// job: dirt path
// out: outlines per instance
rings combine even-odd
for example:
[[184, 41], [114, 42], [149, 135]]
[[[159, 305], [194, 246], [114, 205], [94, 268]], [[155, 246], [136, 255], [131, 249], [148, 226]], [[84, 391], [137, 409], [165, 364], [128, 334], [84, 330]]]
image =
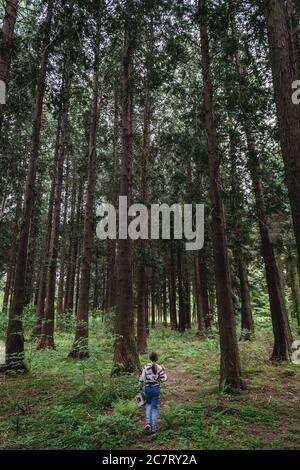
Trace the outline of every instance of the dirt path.
[[[157, 426], [159, 431], [163, 424], [163, 419], [161, 416], [161, 412], [168, 402], [176, 405], [192, 403], [195, 398], [195, 390], [197, 386], [196, 382], [193, 376], [178, 368], [174, 369], [168, 368], [168, 382], [162, 386], [158, 412], [158, 421]], [[155, 441], [155, 436], [145, 432], [143, 429], [145, 424], [145, 408], [143, 407], [137, 410], [136, 414], [138, 417], [138, 425], [141, 429], [139, 440], [134, 446], [130, 446], [127, 450], [136, 450], [140, 449], [147, 450], [172, 450], [176, 449], [171, 445], [166, 444], [168, 443], [160, 444]]]

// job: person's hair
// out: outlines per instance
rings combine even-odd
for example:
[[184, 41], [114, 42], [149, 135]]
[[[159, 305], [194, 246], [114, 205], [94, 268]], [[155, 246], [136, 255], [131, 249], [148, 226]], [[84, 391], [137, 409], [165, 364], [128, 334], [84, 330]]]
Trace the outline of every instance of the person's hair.
[[158, 359], [158, 355], [156, 351], [152, 351], [149, 357], [150, 361], [151, 359], [152, 365], [152, 371], [155, 375], [157, 372], [157, 367], [156, 363]]

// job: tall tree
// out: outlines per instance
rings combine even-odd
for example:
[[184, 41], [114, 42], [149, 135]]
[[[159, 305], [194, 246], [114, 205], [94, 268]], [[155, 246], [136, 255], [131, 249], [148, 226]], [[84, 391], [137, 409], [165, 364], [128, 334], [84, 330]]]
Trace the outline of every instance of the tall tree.
[[[141, 157], [141, 171], [140, 188], [141, 202], [146, 205], [148, 204], [149, 196], [149, 162], [150, 152], [151, 130], [152, 101], [151, 90], [151, 84], [150, 77], [151, 73], [150, 66], [154, 40], [153, 25], [150, 19], [148, 38], [148, 48], [147, 52], [148, 58], [146, 62], [147, 69], [144, 87], [144, 106], [143, 129], [143, 139]], [[147, 338], [146, 325], [148, 286], [146, 259], [146, 248], [144, 240], [140, 240], [140, 256], [138, 270], [138, 294], [137, 317], [137, 347], [139, 353], [145, 353], [147, 346]]]
[[99, 76], [99, 42], [96, 40], [94, 74], [93, 78], [89, 141], [88, 166], [88, 183], [85, 210], [84, 228], [80, 272], [80, 280], [78, 298], [78, 306], [76, 323], [75, 340], [68, 357], [82, 359], [89, 357], [88, 342], [88, 327], [89, 299], [93, 242], [94, 211], [95, 199], [96, 169], [97, 145], [97, 132], [99, 117], [99, 95], [100, 91]]
[[200, 24], [202, 68], [203, 84], [203, 99], [205, 123], [207, 138], [209, 165], [210, 187], [210, 194], [212, 209], [213, 247], [217, 302], [221, 355], [220, 380], [220, 386], [235, 389], [241, 389], [243, 385], [241, 378], [241, 368], [236, 334], [231, 282], [229, 270], [228, 257], [225, 232], [224, 212], [219, 180], [219, 172], [220, 166], [217, 135], [214, 114], [213, 95], [213, 91], [210, 68], [210, 54], [207, 21], [207, 9], [206, 0], [200, 0], [198, 13]]
[[[2, 32], [0, 38], [0, 79], [4, 82], [7, 88], [9, 77], [9, 72], [11, 61], [12, 46], [14, 30], [17, 17], [19, 4], [19, 0], [5, 0], [5, 13], [3, 23]], [[4, 107], [0, 102], [0, 132], [1, 132], [3, 120], [3, 115]]]
[[61, 105], [61, 113], [59, 119], [59, 139], [58, 156], [56, 174], [56, 180], [53, 205], [53, 209], [50, 240], [47, 266], [46, 297], [45, 313], [42, 322], [42, 328], [40, 340], [38, 345], [38, 349], [54, 349], [54, 327], [55, 305], [56, 272], [57, 266], [58, 246], [60, 222], [62, 185], [63, 181], [63, 170], [65, 158], [68, 121], [69, 104], [70, 100], [71, 78], [72, 74], [71, 70], [71, 66], [69, 62], [69, 57], [66, 57], [63, 75]]
[[279, 272], [273, 247], [270, 232], [269, 225], [266, 214], [266, 210], [262, 185], [260, 175], [260, 162], [256, 146], [254, 134], [249, 114], [245, 105], [246, 101], [246, 88], [244, 72], [242, 67], [241, 58], [234, 15], [233, 13], [231, 17], [233, 32], [233, 38], [235, 45], [235, 55], [236, 67], [238, 78], [242, 115], [248, 150], [248, 164], [253, 186], [256, 204], [256, 209], [258, 220], [261, 239], [262, 252], [265, 264], [266, 276], [268, 288], [274, 337], [274, 346], [272, 356], [272, 360], [289, 360], [290, 355], [292, 338], [282, 290], [280, 280]]
[[12, 305], [9, 317], [6, 344], [6, 369], [26, 369], [24, 358], [24, 344], [22, 318], [22, 314], [24, 305], [26, 266], [29, 234], [32, 215], [33, 200], [38, 156], [39, 155], [40, 141], [41, 121], [46, 82], [47, 67], [49, 55], [49, 50], [53, 12], [53, 0], [48, 0], [44, 31], [44, 36], [42, 46], [42, 51], [33, 120], [30, 157], [25, 190], [23, 211], [17, 253], [16, 269]]
[[[139, 366], [139, 361], [135, 339], [134, 330], [134, 324], [132, 272], [132, 243], [131, 239], [127, 237], [126, 239], [119, 239], [118, 243], [117, 264], [118, 268], [117, 281], [117, 288], [118, 292], [117, 307], [116, 330], [117, 337], [115, 345], [114, 358], [114, 367], [113, 371], [115, 373], [136, 371]], [[132, 196], [132, 118], [133, 96], [133, 61], [136, 39], [135, 23], [130, 19], [133, 1], [129, 0], [126, 3], [124, 39], [122, 62], [122, 109], [121, 113], [122, 123], [122, 147], [120, 177], [120, 196], [126, 196], [128, 205], [130, 207]]]
[[292, 85], [294, 81], [300, 79], [297, 76], [297, 68], [294, 54], [292, 53], [293, 49], [293, 35], [288, 6], [289, 2], [282, 2], [275, 0], [264, 0], [267, 24], [271, 63], [278, 120], [281, 146], [290, 201], [299, 261], [300, 259], [300, 106], [295, 105], [292, 101]]

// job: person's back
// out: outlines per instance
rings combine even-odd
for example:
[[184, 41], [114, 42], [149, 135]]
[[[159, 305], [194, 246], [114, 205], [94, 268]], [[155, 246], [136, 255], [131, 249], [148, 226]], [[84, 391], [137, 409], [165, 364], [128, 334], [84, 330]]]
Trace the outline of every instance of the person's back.
[[157, 352], [152, 352], [149, 358], [151, 362], [147, 363], [144, 367], [140, 379], [141, 385], [145, 385], [146, 405], [146, 421], [145, 430], [150, 431], [155, 434], [156, 430], [157, 414], [157, 409], [160, 393], [160, 383], [167, 380], [167, 375], [164, 366], [157, 364], [158, 356]]

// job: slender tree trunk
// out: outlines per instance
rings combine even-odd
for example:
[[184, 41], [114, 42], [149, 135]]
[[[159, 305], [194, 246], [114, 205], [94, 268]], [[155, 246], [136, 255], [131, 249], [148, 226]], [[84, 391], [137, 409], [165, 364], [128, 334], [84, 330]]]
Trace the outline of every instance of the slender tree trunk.
[[197, 333], [200, 337], [204, 337], [206, 329], [205, 320], [203, 300], [199, 268], [199, 255], [198, 251], [194, 251], [193, 256], [194, 261], [195, 283], [195, 294], [196, 302], [197, 324]]
[[[17, 239], [15, 239], [12, 245], [9, 258], [10, 260], [9, 268], [7, 274], [6, 282], [4, 291], [2, 313], [7, 314], [8, 313], [9, 301], [10, 296], [14, 277], [16, 258]], [[14, 223], [13, 228], [13, 233], [18, 233], [18, 230], [21, 213], [21, 199], [22, 198], [18, 197], [16, 206]]]
[[241, 299], [241, 339], [247, 340], [251, 340], [254, 333], [254, 324], [252, 314], [251, 304], [250, 299], [250, 292], [247, 267], [245, 260], [244, 255], [242, 251], [239, 246], [238, 251], [238, 264], [240, 285]]
[[[114, 125], [113, 150], [113, 181], [111, 199], [112, 203], [116, 208], [118, 200], [117, 199], [119, 183], [119, 154], [118, 150], [119, 130], [119, 98], [117, 90], [117, 86], [115, 83], [115, 102]], [[115, 307], [116, 303], [116, 274], [117, 270], [116, 263], [116, 240], [108, 240], [108, 249], [107, 258], [108, 268], [107, 291], [107, 309], [109, 310]]]
[[175, 263], [175, 259], [174, 246], [173, 241], [171, 241], [170, 248], [170, 307], [171, 329], [176, 331], [178, 326], [177, 321], [177, 317], [176, 296], [176, 280]]
[[290, 201], [299, 262], [300, 262], [300, 106], [295, 105], [292, 101], [292, 83], [300, 78], [297, 74], [297, 69], [295, 59], [293, 52], [293, 40], [287, 2], [275, 0], [264, 0], [266, 14], [271, 63], [276, 104], [279, 127], [280, 140]]
[[231, 142], [231, 158], [232, 164], [231, 169], [232, 181], [231, 185], [232, 199], [232, 210], [235, 238], [235, 245], [234, 249], [238, 263], [238, 275], [240, 283], [241, 313], [241, 340], [251, 340], [254, 333], [254, 325], [251, 306], [250, 295], [250, 290], [248, 276], [247, 265], [242, 245], [242, 234], [243, 230], [242, 226], [241, 205], [241, 200], [240, 187], [241, 185], [237, 171], [235, 136], [231, 134], [230, 138]]
[[184, 297], [183, 288], [182, 264], [182, 256], [180, 243], [178, 243], [177, 248], [177, 268], [178, 284], [178, 288], [179, 310], [179, 314], [178, 331], [183, 332], [185, 331], [186, 327], [186, 313]]
[[78, 194], [76, 206], [76, 216], [75, 225], [71, 226], [70, 245], [70, 260], [67, 275], [66, 287], [65, 292], [64, 311], [71, 311], [75, 310], [74, 307], [75, 282], [76, 278], [76, 269], [78, 258], [80, 238], [79, 236], [81, 216], [82, 214], [83, 187], [83, 182], [81, 178], [79, 185]]
[[221, 388], [226, 387], [233, 389], [241, 389], [243, 385], [241, 378], [241, 368], [236, 333], [234, 311], [231, 292], [232, 292], [229, 270], [227, 247], [225, 232], [223, 203], [220, 189], [219, 174], [219, 161], [217, 136], [213, 108], [213, 91], [210, 73], [210, 63], [209, 44], [207, 26], [207, 21], [206, 0], [201, 0], [199, 13], [200, 17], [201, 46], [202, 64], [205, 125], [207, 135], [209, 164], [210, 186], [210, 193], [212, 209], [213, 247], [217, 302], [221, 353], [220, 384]]
[[[270, 305], [274, 337], [274, 346], [271, 360], [289, 360], [290, 355], [292, 338], [287, 314], [282, 293], [279, 274], [270, 234], [264, 201], [264, 197], [260, 177], [260, 168], [251, 122], [247, 112], [242, 104], [242, 111], [248, 150], [248, 163], [252, 181], [256, 204], [256, 209], [259, 225], [263, 258], [264, 258]], [[245, 91], [244, 78], [244, 74], [240, 59], [240, 52], [237, 44], [235, 55], [240, 94], [242, 103]], [[236, 32], [234, 18], [232, 18], [233, 32], [235, 38]]]
[[61, 119], [59, 120], [60, 130], [58, 157], [56, 175], [57, 179], [55, 189], [54, 200], [53, 215], [49, 248], [48, 266], [46, 286], [46, 297], [45, 312], [42, 324], [42, 330], [41, 335], [37, 349], [55, 349], [54, 340], [55, 303], [56, 274], [57, 266], [58, 246], [61, 208], [61, 197], [63, 178], [63, 169], [65, 158], [69, 107], [71, 80], [71, 74], [70, 65], [66, 63], [64, 73], [62, 89], [62, 100]]
[[[135, 339], [134, 326], [133, 296], [132, 273], [132, 241], [129, 238], [125, 239], [119, 239], [118, 243], [117, 264], [118, 268], [117, 287], [118, 291], [117, 306], [116, 330], [118, 337], [115, 345], [114, 360], [114, 373], [131, 372], [138, 370], [139, 366], [139, 361]], [[132, 110], [133, 62], [135, 38], [133, 36], [133, 31], [132, 26], [126, 22], [125, 28], [123, 54], [122, 71], [122, 153], [120, 177], [120, 195], [127, 197], [128, 206], [130, 206], [132, 197]]]
[[165, 328], [166, 328], [168, 324], [167, 313], [167, 282], [166, 273], [164, 269], [163, 284], [163, 297], [162, 301], [163, 305], [163, 324]]
[[300, 280], [298, 267], [297, 256], [295, 252], [291, 249], [289, 255], [289, 267], [290, 281], [293, 300], [295, 312], [295, 316], [297, 320], [298, 330], [299, 332], [300, 330]]
[[[95, 70], [93, 81], [93, 86], [90, 129], [89, 144], [88, 183], [85, 213], [84, 229], [82, 247], [82, 253], [80, 273], [79, 295], [78, 300], [77, 320], [74, 344], [69, 354], [69, 357], [81, 359], [89, 357], [88, 342], [88, 329], [89, 297], [92, 259], [93, 239], [94, 206], [95, 202], [96, 166], [97, 131], [99, 116], [99, 92], [98, 63], [96, 58]], [[97, 50], [96, 55], [99, 55]]]
[[[40, 338], [42, 327], [42, 321], [44, 317], [46, 290], [46, 284], [48, 267], [50, 238], [52, 227], [52, 221], [54, 202], [55, 190], [56, 186], [57, 170], [59, 151], [60, 129], [60, 120], [57, 127], [55, 151], [53, 167], [51, 187], [48, 205], [47, 221], [46, 221], [41, 264], [38, 288], [36, 311], [36, 324], [33, 330], [33, 335]], [[61, 114], [59, 118], [61, 120]]]
[[[58, 285], [57, 306], [57, 314], [61, 325], [62, 323], [62, 317], [64, 310], [63, 300], [64, 298], [65, 276], [66, 254], [67, 232], [66, 228], [67, 220], [69, 188], [69, 162], [67, 162], [65, 192], [64, 207], [62, 227], [61, 249], [60, 252], [60, 262], [59, 281]], [[71, 203], [73, 211], [74, 211], [75, 200], [76, 196], [76, 185], [74, 181], [74, 186], [72, 189], [72, 203]]]
[[183, 255], [183, 269], [184, 277], [183, 282], [184, 294], [185, 316], [185, 324], [187, 329], [191, 329], [191, 304], [190, 300], [191, 294], [191, 289], [189, 271], [188, 260], [186, 255], [187, 254]]
[[[148, 296], [147, 288], [148, 284], [147, 277], [146, 254], [145, 240], [140, 240], [140, 257], [138, 269], [138, 297], [137, 320], [137, 347], [139, 353], [145, 353], [147, 346], [146, 319], [147, 296]], [[148, 89], [148, 84], [147, 82], [144, 100], [144, 115], [143, 138], [143, 144], [141, 160], [141, 182], [140, 186], [141, 200], [142, 204], [147, 204], [149, 197], [148, 185], [150, 142], [150, 131], [151, 109], [151, 102], [150, 93]]]
[[31, 150], [25, 190], [24, 205], [17, 252], [17, 257], [12, 308], [10, 313], [7, 333], [6, 348], [6, 365], [7, 369], [26, 369], [24, 358], [24, 341], [23, 334], [22, 315], [24, 304], [26, 267], [28, 242], [30, 226], [31, 221], [36, 173], [40, 142], [41, 121], [46, 81], [46, 76], [49, 52], [49, 48], [53, 10], [53, 0], [48, 0], [48, 6], [43, 43], [42, 52], [35, 108], [33, 119], [33, 128], [31, 142]]
[[198, 252], [199, 271], [200, 283], [200, 287], [203, 306], [203, 311], [206, 331], [211, 328], [211, 318], [209, 302], [208, 285], [207, 271], [207, 267], [206, 256], [204, 248]]
[[155, 273], [153, 268], [152, 267], [151, 282], [151, 327], [154, 328], [155, 328], [156, 324], [155, 305], [156, 307], [156, 286]]
[[[9, 77], [9, 72], [11, 60], [12, 45], [13, 37], [14, 30], [18, 12], [19, 0], [5, 0], [5, 13], [3, 23], [2, 32], [0, 38], [0, 80], [4, 82], [7, 88]], [[4, 107], [0, 102], [0, 134], [2, 129], [3, 119], [3, 115]]]
[[37, 225], [35, 220], [33, 220], [31, 225], [29, 239], [26, 270], [25, 281], [25, 286], [24, 305], [28, 305], [32, 301], [33, 295], [33, 289], [34, 267], [36, 243], [34, 234], [36, 233], [37, 229]]

